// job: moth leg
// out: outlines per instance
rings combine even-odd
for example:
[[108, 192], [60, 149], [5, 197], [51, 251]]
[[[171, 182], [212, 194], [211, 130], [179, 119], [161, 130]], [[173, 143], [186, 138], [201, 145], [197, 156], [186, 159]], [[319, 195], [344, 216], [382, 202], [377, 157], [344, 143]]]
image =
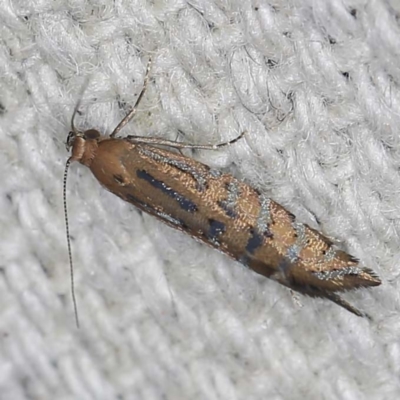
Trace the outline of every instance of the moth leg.
[[110, 137], [112, 138], [116, 136], [130, 121], [134, 116], [136, 114], [137, 106], [141, 100], [145, 92], [148, 85], [149, 75], [152, 63], [152, 59], [150, 56], [148, 62], [146, 69], [144, 81], [142, 89], [134, 105], [131, 110], [122, 120], [117, 126], [111, 134]]
[[308, 287], [306, 288], [294, 283], [288, 284], [288, 282], [283, 282], [279, 280], [277, 281], [286, 286], [291, 290], [294, 290], [304, 295], [309, 296], [315, 298], [323, 298], [327, 299], [331, 301], [350, 312], [355, 315], [359, 317], [364, 317], [370, 320], [373, 320], [369, 315], [359, 310], [353, 306], [334, 292], [330, 292], [322, 291], [317, 288], [313, 287]]
[[290, 293], [293, 301], [295, 305], [299, 308], [303, 308], [303, 303], [301, 301], [299, 295], [298, 297], [298, 292], [293, 291], [295, 290], [290, 289]]
[[192, 149], [215, 150], [232, 144], [239, 140], [245, 135], [246, 131], [243, 131], [240, 135], [229, 141], [213, 145], [190, 144], [190, 143], [172, 141], [158, 137], [154, 137], [136, 136], [130, 135], [125, 138], [132, 143], [147, 144], [163, 146], [166, 146], [178, 149], [182, 149], [187, 148]]
[[371, 317], [367, 314], [359, 310], [346, 301], [336, 294], [334, 293], [325, 293], [323, 297], [324, 297], [330, 300], [348, 311], [360, 317], [365, 317], [371, 321]]

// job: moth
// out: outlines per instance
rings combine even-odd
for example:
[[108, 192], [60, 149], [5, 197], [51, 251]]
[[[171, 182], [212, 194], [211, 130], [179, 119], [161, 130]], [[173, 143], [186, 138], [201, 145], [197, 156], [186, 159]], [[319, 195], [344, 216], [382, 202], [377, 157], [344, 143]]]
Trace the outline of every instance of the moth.
[[[71, 128], [66, 145], [71, 154], [67, 162], [64, 179], [64, 200], [67, 171], [71, 162], [77, 161], [89, 168], [101, 185], [117, 196], [172, 227], [181, 231], [219, 250], [256, 272], [304, 295], [329, 299], [357, 316], [366, 316], [339, 296], [340, 292], [360, 288], [381, 285], [380, 278], [370, 269], [360, 265], [358, 260], [345, 252], [336, 248], [329, 239], [317, 231], [297, 220], [295, 216], [263, 193], [231, 175], [210, 167], [175, 151], [183, 148], [214, 150], [237, 141], [242, 135], [229, 142], [218, 145], [197, 145], [139, 136], [116, 137], [122, 128], [131, 120], [146, 89], [150, 65], [149, 61], [142, 90], [133, 108], [109, 136], [102, 135], [98, 130], [92, 129], [80, 131], [74, 127], [76, 107], [71, 120]], [[71, 261], [71, 254], [67, 224], [68, 247]], [[70, 260], [72, 286], [73, 287], [72, 263]], [[76, 301], [73, 293], [74, 306], [76, 311]]]

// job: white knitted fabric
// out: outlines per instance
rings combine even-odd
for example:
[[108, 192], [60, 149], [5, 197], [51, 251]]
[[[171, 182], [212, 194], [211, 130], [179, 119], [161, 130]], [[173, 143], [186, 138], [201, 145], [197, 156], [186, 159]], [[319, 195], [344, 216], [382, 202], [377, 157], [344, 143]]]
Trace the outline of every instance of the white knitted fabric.
[[[195, 400], [312, 399], [400, 399], [400, 317], [399, 312], [400, 234], [400, 8], [398, 0], [190, 0], [149, 1], [141, 0], [1, 0], [0, 5], [0, 391], [0, 400], [45, 399]], [[80, 129], [96, 128], [108, 135], [134, 102], [142, 86], [146, 62], [152, 55], [151, 81], [135, 119], [120, 133], [156, 136], [200, 144], [225, 142], [246, 129], [245, 139], [218, 151], [185, 152], [206, 164], [229, 171], [270, 195], [309, 225], [320, 230], [380, 275], [383, 286], [345, 294], [347, 300], [372, 316], [372, 321], [355, 316], [328, 301], [291, 295], [287, 289], [248, 270], [227, 257], [166, 226], [105, 191], [84, 166], [71, 164], [67, 193], [76, 289], [81, 327], [76, 329], [71, 298], [62, 193], [64, 168], [68, 155], [64, 147], [75, 102], [83, 100], [75, 122]]]

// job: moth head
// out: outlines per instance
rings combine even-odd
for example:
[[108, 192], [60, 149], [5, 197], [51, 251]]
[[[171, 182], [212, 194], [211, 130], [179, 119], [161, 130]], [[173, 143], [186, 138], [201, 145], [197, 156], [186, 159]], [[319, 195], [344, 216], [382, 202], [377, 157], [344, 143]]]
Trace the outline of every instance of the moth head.
[[[99, 132], [95, 129], [91, 129], [84, 131], [80, 131], [76, 128], [74, 123], [76, 115], [81, 102], [81, 98], [77, 103], [74, 109], [71, 119], [71, 129], [67, 137], [66, 144], [66, 150], [72, 153], [69, 159], [70, 162], [74, 161], [78, 161], [83, 164], [89, 167], [97, 152], [98, 140], [101, 136]], [[86, 83], [82, 90], [85, 90], [87, 82]]]
[[90, 129], [83, 132], [78, 131], [73, 126], [73, 130], [70, 131], [67, 137], [66, 145], [67, 151], [71, 152], [70, 161], [77, 161], [89, 167], [96, 154], [97, 149], [98, 145], [98, 140], [101, 135], [98, 131], [94, 129]]
[[80, 138], [84, 140], [84, 141], [89, 140], [96, 140], [101, 136], [100, 132], [95, 129], [90, 129], [83, 132], [82, 132], [75, 130], [69, 132], [67, 138], [66, 143], [65, 143], [67, 151], [71, 151], [77, 138]]

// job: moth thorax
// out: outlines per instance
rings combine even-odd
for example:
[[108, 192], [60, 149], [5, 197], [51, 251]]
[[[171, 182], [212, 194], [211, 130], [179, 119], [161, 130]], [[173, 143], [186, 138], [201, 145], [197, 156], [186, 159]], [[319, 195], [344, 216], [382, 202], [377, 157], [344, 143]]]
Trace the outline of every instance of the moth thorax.
[[91, 129], [86, 131], [79, 135], [75, 135], [72, 146], [71, 155], [71, 160], [77, 161], [89, 168], [92, 161], [95, 157], [97, 152], [98, 144], [98, 140], [101, 136], [99, 132], [95, 129]]

